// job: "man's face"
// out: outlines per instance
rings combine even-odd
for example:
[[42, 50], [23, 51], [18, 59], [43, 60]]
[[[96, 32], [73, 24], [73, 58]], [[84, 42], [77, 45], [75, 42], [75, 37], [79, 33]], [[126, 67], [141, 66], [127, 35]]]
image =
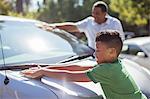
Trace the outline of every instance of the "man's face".
[[92, 10], [92, 15], [94, 18], [95, 22], [100, 23], [105, 20], [106, 12], [102, 12], [101, 8], [97, 7], [94, 7]]

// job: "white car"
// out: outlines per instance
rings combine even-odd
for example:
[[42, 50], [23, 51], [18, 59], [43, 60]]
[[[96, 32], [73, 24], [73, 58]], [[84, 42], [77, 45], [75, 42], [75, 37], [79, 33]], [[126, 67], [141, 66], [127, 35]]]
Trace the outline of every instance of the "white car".
[[143, 66], [150, 70], [150, 36], [146, 36], [148, 37], [140, 37], [128, 39], [124, 41], [124, 44], [122, 52], [121, 57], [127, 58], [131, 60], [136, 62], [142, 66]]
[[[93, 54], [94, 50], [85, 45], [81, 42], [74, 36], [64, 31], [57, 29], [51, 32], [46, 31], [39, 28], [34, 24], [40, 23], [40, 21], [29, 20], [20, 18], [16, 18], [7, 16], [0, 16], [0, 99], [106, 99], [101, 88], [100, 84], [95, 84], [92, 82], [70, 82], [63, 80], [58, 80], [53, 78], [43, 77], [40, 79], [33, 79], [27, 78], [21, 75], [20, 71], [27, 69], [31, 67], [41, 66], [43, 67], [51, 65], [76, 64], [78, 65], [89, 66], [89, 65], [94, 66], [96, 63]], [[123, 58], [123, 63], [134, 79], [140, 88], [147, 97], [150, 97], [150, 72], [146, 69], [133, 62]]]

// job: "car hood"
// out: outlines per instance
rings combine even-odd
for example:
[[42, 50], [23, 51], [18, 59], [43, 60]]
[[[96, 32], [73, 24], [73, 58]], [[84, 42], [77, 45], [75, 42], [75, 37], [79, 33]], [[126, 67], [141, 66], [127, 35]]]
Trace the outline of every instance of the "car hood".
[[[66, 79], [62, 80], [64, 81], [56, 79], [47, 77], [43, 77], [42, 79], [41, 77], [41, 82], [42, 82], [47, 85], [58, 89], [64, 92], [63, 93], [63, 94], [66, 93], [70, 96], [67, 99], [75, 99], [72, 97], [81, 97], [76, 99], [102, 99], [102, 96], [104, 96], [104, 94], [101, 88], [100, 84], [96, 83], [98, 84], [96, 84], [92, 82], [69, 82], [64, 80]], [[65, 62], [65, 65], [70, 64], [79, 65], [84, 64], [84, 66], [93, 66], [97, 63], [96, 62], [95, 60], [91, 61], [93, 60], [85, 60], [87, 59], [80, 61], [76, 61], [68, 63], [66, 64]], [[66, 95], [65, 97], [65, 94], [63, 99], [65, 98], [66, 99]], [[60, 96], [63, 97], [63, 95]]]
[[[92, 82], [70, 82], [63, 80], [64, 81], [51, 78], [45, 77], [44, 77], [40, 79], [33, 79], [27, 78], [21, 75], [20, 72], [21, 71], [10, 71], [10, 70], [6, 72], [8, 77], [10, 80], [9, 84], [7, 86], [3, 84], [3, 86], [0, 90], [4, 90], [1, 92], [0, 91], [0, 95], [3, 94], [1, 95], [8, 98], [9, 99], [10, 93], [11, 95], [10, 99], [12, 98], [13, 99], [33, 99], [38, 97], [38, 99], [65, 99], [102, 99], [102, 96], [103, 92], [101, 91], [101, 87], [99, 84], [95, 84]], [[84, 63], [94, 65], [95, 63], [94, 61], [84, 60], [81, 62]], [[5, 71], [1, 71], [3, 72], [0, 72], [0, 76], [3, 75], [5, 75]], [[73, 64], [80, 64], [81, 61], [79, 62], [80, 61], [72, 63]], [[0, 84], [0, 86], [2, 86], [1, 83], [2, 84], [4, 80], [2, 80]], [[5, 79], [4, 76], [2, 77], [0, 77], [1, 79]], [[9, 88], [11, 85], [11, 89]], [[13, 98], [12, 97], [13, 94]]]
[[44, 96], [44, 99], [58, 99], [58, 97], [53, 93], [55, 92], [53, 92], [44, 86], [39, 80], [30, 79], [23, 77], [22, 76], [18, 71], [7, 71], [7, 77], [9, 78], [9, 82], [6, 86], [4, 83], [5, 75], [5, 71], [1, 71], [0, 74], [0, 91], [1, 89], [0, 93], [1, 99], [43, 99]]
[[[102, 96], [103, 95], [104, 97], [104, 94], [101, 88], [100, 84], [96, 84], [92, 82], [70, 82], [63, 80], [54, 79], [54, 78], [43, 77], [40, 79], [30, 79], [22, 76], [19, 71], [7, 71], [5, 74], [5, 71], [0, 72], [0, 78], [0, 79], [4, 79], [5, 76], [1, 76], [2, 75], [7, 75], [10, 80], [10, 82], [7, 86], [3, 84], [2, 80], [0, 82], [0, 86], [4, 86], [2, 87], [0, 87], [0, 95], [9, 99], [8, 97], [11, 96], [16, 97], [14, 98], [9, 98], [12, 99], [34, 99], [34, 97], [36, 97], [35, 99], [38, 97], [38, 99], [65, 99], [103, 99]], [[148, 84], [150, 81], [150, 74], [148, 70], [142, 68], [137, 64], [129, 60], [125, 59], [123, 60], [123, 64], [125, 64], [126, 69], [127, 69], [133, 78], [146, 96], [149, 97], [150, 95], [150, 85]], [[92, 65], [93, 67], [96, 63], [96, 61], [95, 60], [85, 59], [81, 61], [78, 60], [63, 64], [72, 64], [81, 65], [87, 66]], [[8, 87], [12, 86], [11, 89]], [[141, 80], [138, 79], [140, 78]]]
[[[77, 99], [75, 98], [80, 99], [101, 99], [102, 97], [102, 93], [100, 92], [101, 86], [99, 84], [95, 84], [92, 82], [70, 82], [63, 80], [64, 81], [60, 80], [54, 79], [46, 77], [43, 77], [41, 80], [43, 83], [53, 88], [52, 90], [57, 93], [58, 97], [61, 99], [67, 98], [68, 99], [75, 99], [73, 98]], [[56, 90], [53, 90], [54, 89]]]

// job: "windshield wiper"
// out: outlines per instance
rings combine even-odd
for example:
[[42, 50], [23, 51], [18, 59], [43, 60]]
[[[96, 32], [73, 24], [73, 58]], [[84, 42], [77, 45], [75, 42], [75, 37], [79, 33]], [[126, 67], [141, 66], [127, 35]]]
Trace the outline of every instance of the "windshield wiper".
[[41, 64], [43, 65], [39, 64], [41, 65], [37, 64], [33, 64], [29, 63], [31, 64], [23, 64], [11, 65], [7, 65], [4, 67], [0, 67], [0, 70], [16, 70], [23, 69], [21, 70], [26, 69], [33, 67], [39, 67], [37, 66], [44, 67], [49, 65], [47, 64]]
[[[28, 69], [32, 67], [36, 67], [40, 66], [41, 67], [45, 67], [51, 65], [57, 65], [55, 64], [49, 64], [35, 63], [27, 63], [23, 64], [6, 64], [5, 66], [1, 66], [0, 64], [0, 70], [19, 70]], [[87, 54], [86, 55], [82, 55], [78, 56], [76, 55], [61, 61], [56, 64], [59, 65], [57, 64], [61, 65], [59, 64], [64, 63], [76, 60], [81, 60], [91, 56], [94, 58], [93, 55]]]
[[81, 60], [91, 56], [94, 58], [93, 55], [87, 54], [86, 55], [74, 56], [68, 59], [66, 59], [62, 61], [58, 62], [60, 63], [64, 63], [76, 60]]

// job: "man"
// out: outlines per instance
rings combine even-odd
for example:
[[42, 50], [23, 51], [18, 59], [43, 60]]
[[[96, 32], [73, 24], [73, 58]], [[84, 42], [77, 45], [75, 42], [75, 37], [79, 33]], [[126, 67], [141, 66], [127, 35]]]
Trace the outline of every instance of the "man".
[[108, 8], [107, 4], [101, 1], [99, 1], [95, 3], [94, 4], [92, 8], [92, 16], [88, 17], [87, 18], [76, 23], [68, 22], [64, 23], [60, 23], [54, 24], [54, 27], [45, 26], [46, 29], [49, 30], [54, 29], [52, 28], [57, 28], [70, 32], [76, 32], [81, 33], [79, 32], [84, 32], [86, 36], [88, 41], [88, 45], [92, 48], [95, 49], [96, 47], [95, 48], [95, 43], [96, 33], [101, 32], [99, 31], [110, 30], [108, 29], [113, 30], [117, 30], [119, 32], [122, 39], [123, 41], [124, 39], [124, 35], [121, 23], [119, 20], [113, 17], [109, 16], [107, 12], [108, 12]]
[[51, 67], [45, 67], [38, 69], [31, 69], [23, 71], [22, 72], [24, 76], [31, 78], [36, 78], [44, 76], [47, 76], [52, 78], [59, 79], [63, 80], [64, 79], [68, 81], [83, 82], [92, 81], [95, 83], [100, 83], [104, 92], [106, 99], [147, 99], [144, 95], [140, 90], [130, 75], [125, 68], [121, 61], [118, 57], [121, 51], [122, 47], [123, 44], [118, 32], [114, 31], [105, 31], [99, 33], [96, 38], [96, 57], [97, 65], [93, 66], [95, 67], [89, 66], [90, 67], [74, 66], [73, 65], [71, 66]]

